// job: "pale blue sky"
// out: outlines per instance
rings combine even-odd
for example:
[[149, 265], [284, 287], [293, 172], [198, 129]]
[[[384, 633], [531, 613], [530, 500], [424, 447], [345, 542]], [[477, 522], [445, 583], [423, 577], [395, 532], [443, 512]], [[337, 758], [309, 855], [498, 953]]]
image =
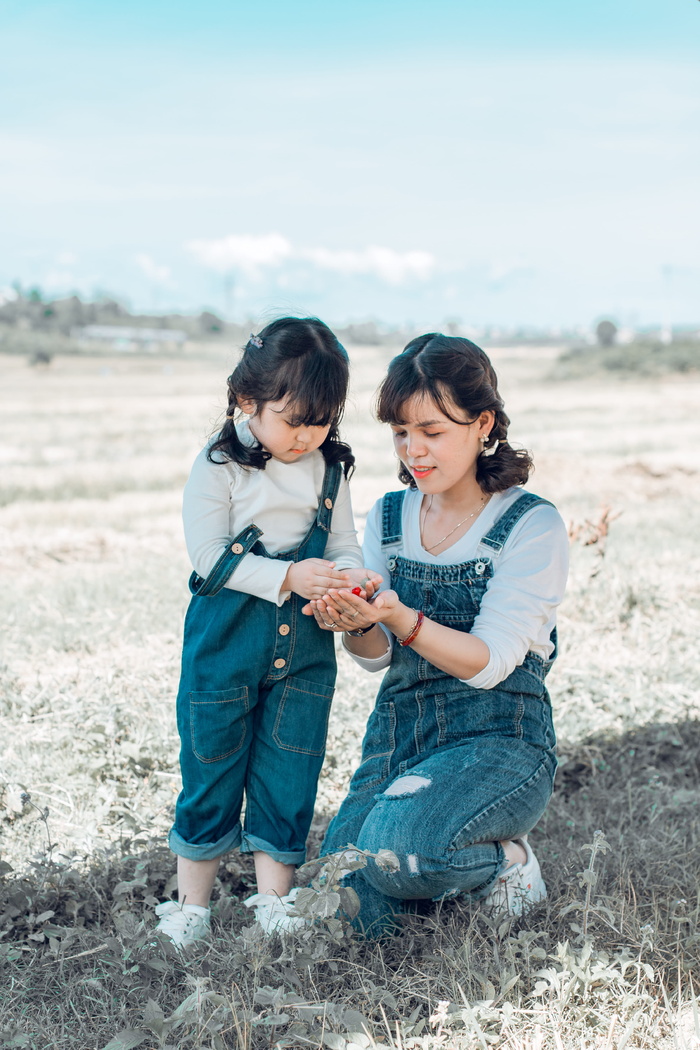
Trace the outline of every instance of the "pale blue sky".
[[289, 309], [313, 312], [335, 323], [370, 316], [434, 326], [453, 316], [469, 324], [578, 324], [611, 313], [623, 323], [700, 322], [700, 210], [697, 205], [700, 164], [699, 0], [591, 0], [587, 3], [450, 0], [368, 0], [342, 5], [317, 2], [199, 2], [42, 3], [1, 1], [0, 129], [2, 222], [0, 288], [16, 279], [54, 294], [107, 290], [142, 308], [195, 310], [203, 306], [260, 316]]

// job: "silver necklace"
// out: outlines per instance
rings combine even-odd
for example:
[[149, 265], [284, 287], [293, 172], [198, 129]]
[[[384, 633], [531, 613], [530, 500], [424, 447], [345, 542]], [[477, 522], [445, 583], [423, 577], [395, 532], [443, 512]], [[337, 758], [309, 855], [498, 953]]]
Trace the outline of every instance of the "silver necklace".
[[423, 535], [428, 515], [432, 507], [433, 499], [433, 495], [431, 495], [430, 500], [424, 515], [422, 524], [421, 526], [419, 521], [420, 540], [424, 550], [430, 552], [439, 546], [463, 525], [467, 521], [479, 515], [490, 500], [491, 496], [482, 496], [479, 507], [461, 520], [444, 536], [434, 544], [428, 547], [424, 544]]

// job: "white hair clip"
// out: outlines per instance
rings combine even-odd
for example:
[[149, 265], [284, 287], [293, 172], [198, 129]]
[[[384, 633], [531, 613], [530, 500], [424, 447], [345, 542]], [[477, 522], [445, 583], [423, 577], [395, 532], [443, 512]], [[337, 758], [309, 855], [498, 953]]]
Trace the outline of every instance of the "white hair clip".
[[257, 348], [262, 348], [263, 342], [260, 336], [251, 333], [249, 338], [249, 342]]

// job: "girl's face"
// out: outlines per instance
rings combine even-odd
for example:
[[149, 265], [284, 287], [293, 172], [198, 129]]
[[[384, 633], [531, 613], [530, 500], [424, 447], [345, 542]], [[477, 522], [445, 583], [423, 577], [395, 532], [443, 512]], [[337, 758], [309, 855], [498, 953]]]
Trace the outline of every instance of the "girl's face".
[[494, 414], [490, 411], [483, 412], [474, 422], [466, 424], [466, 414], [455, 406], [447, 406], [456, 419], [465, 419], [465, 424], [456, 423], [442, 412], [430, 398], [416, 396], [403, 405], [402, 415], [404, 420], [403, 424], [392, 424], [396, 452], [414, 479], [419, 490], [427, 494], [444, 494], [452, 492], [458, 496], [461, 490], [475, 482], [476, 460], [482, 449], [481, 438], [489, 434], [494, 423]]
[[287, 401], [267, 402], [259, 409], [254, 401], [242, 400], [239, 407], [249, 416], [250, 431], [266, 451], [270, 452], [273, 458], [285, 463], [292, 463], [319, 448], [329, 433], [330, 426], [293, 425], [294, 415], [294, 406]]

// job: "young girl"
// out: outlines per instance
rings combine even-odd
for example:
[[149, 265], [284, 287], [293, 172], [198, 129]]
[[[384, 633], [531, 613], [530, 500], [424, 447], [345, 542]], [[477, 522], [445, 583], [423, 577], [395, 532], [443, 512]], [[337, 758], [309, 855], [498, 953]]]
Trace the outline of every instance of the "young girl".
[[568, 533], [551, 503], [522, 489], [533, 466], [528, 452], [513, 449], [507, 440], [509, 423], [489, 358], [468, 339], [431, 334], [414, 339], [392, 363], [379, 391], [378, 416], [392, 428], [404, 491], [386, 493], [368, 517], [364, 549], [366, 561], [388, 580], [372, 604], [345, 588], [331, 588], [325, 598], [310, 603], [321, 629], [344, 630], [347, 650], [368, 670], [388, 669], [367, 727], [361, 763], [346, 798], [328, 831], [322, 852], [341, 850], [350, 843], [364, 850], [393, 849], [401, 864], [398, 871], [384, 871], [372, 863], [349, 878], [361, 899], [360, 924], [375, 933], [418, 898], [436, 899], [463, 891], [485, 901], [487, 909], [518, 914], [545, 897], [545, 885], [527, 836], [542, 814], [550, 796], [556, 764], [550, 702], [544, 680], [556, 654], [556, 609], [564, 593], [568, 558]]
[[[253, 853], [258, 892], [246, 902], [266, 930], [293, 929], [304, 921], [290, 915], [295, 893], [290, 891], [295, 866], [303, 863], [322, 761], [336, 668], [333, 638], [300, 613], [302, 599], [317, 599], [331, 587], [354, 586], [375, 575], [364, 570], [353, 522], [347, 479], [354, 461], [350, 447], [339, 440], [338, 429], [348, 386], [348, 356], [328, 327], [316, 319], [281, 318], [251, 337], [228, 383], [228, 419], [218, 436], [198, 455], [185, 489], [183, 514], [187, 547], [195, 570], [189, 582], [193, 596], [185, 620], [181, 678], [177, 701], [183, 786], [168, 844], [178, 857], [178, 901], [158, 905], [159, 930], [180, 946], [207, 936], [210, 922], [209, 900], [221, 855], [234, 848]], [[243, 828], [239, 821], [244, 793], [247, 803]]]

